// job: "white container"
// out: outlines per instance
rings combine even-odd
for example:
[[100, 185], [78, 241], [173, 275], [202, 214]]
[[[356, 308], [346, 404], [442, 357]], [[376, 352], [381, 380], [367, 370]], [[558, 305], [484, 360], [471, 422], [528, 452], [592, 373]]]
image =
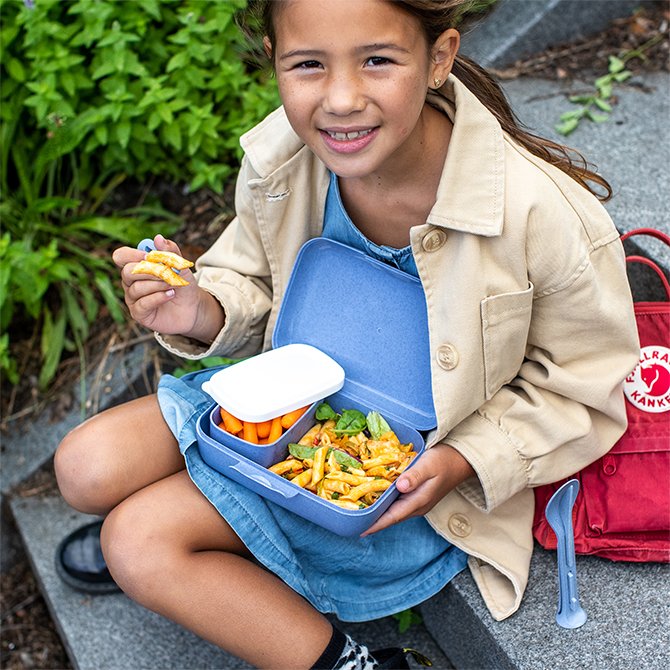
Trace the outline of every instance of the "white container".
[[255, 422], [266, 421], [299, 408], [307, 406], [341, 389], [344, 383], [345, 375], [343, 368], [332, 358], [315, 347], [307, 344], [295, 343], [273, 349], [235, 364], [218, 372], [202, 385], [202, 389], [208, 394], [223, 408], [240, 420]]

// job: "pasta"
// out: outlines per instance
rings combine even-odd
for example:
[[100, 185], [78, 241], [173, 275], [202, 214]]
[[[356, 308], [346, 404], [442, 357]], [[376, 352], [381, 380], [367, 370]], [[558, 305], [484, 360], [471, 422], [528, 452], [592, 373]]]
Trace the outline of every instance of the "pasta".
[[[411, 463], [417, 455], [411, 443], [401, 444], [397, 436], [378, 413], [371, 413], [361, 421], [362, 413], [352, 410], [346, 410], [340, 415], [336, 414], [323, 402], [316, 411], [319, 419], [319, 409], [325, 406], [334, 416], [312, 426], [299, 441], [288, 445], [289, 454], [286, 459], [269, 467], [269, 470], [345, 509], [364, 509], [375, 503], [383, 493]], [[345, 416], [345, 412], [357, 412], [356, 421], [351, 415]]]
[[172, 252], [152, 250], [146, 254], [145, 260], [139, 262], [132, 271], [132, 274], [147, 274], [161, 279], [172, 286], [185, 286], [190, 283], [179, 275], [178, 271], [192, 267], [194, 263]]

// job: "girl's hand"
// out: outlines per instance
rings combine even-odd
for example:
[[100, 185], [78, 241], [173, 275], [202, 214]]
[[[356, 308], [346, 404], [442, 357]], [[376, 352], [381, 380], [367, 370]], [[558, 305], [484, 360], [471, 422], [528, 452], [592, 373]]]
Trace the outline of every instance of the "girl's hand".
[[[116, 265], [120, 268], [125, 301], [133, 318], [143, 326], [163, 334], [177, 334], [195, 338], [205, 342], [211, 342], [219, 331], [223, 324], [223, 311], [218, 302], [208, 293], [198, 287], [190, 269], [180, 271], [181, 276], [189, 282], [188, 286], [173, 288], [160, 279], [146, 275], [132, 274], [134, 266], [146, 256], [144, 251], [127, 247], [123, 247], [115, 250], [112, 257]], [[157, 251], [169, 251], [182, 255], [177, 244], [158, 235], [154, 241]]]
[[426, 451], [409, 470], [400, 475], [396, 481], [396, 485], [401, 494], [388, 509], [362, 536], [376, 532], [411, 517], [426, 514], [448, 493], [465, 480], [475, 475], [475, 471], [466, 459], [454, 448], [446, 444], [438, 444]]

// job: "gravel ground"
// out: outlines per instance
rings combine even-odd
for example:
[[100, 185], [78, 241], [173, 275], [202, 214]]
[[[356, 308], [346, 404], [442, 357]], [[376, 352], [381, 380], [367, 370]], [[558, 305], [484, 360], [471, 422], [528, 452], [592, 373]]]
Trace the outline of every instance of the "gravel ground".
[[[639, 55], [626, 60], [626, 66], [631, 72], [670, 71], [670, 44], [668, 26], [670, 19], [670, 5], [663, 0], [629, 17], [613, 22], [609, 29], [596, 36], [569, 44], [561, 45], [493, 73], [502, 80], [525, 76], [573, 80], [578, 86], [592, 85], [595, 78], [607, 73], [609, 56], [623, 56], [639, 49]], [[0, 576], [0, 668], [5, 670], [44, 669], [48, 670], [71, 669], [70, 664], [45, 603], [41, 596], [27, 560], [24, 556], [12, 569]], [[135, 203], [150, 186], [163, 198], [164, 206], [183, 215], [189, 228], [175, 235], [184, 246], [184, 254], [195, 259], [212, 239], [214, 230], [231, 217], [232, 192], [220, 196], [204, 191], [192, 196], [180, 194], [178, 190], [157, 185], [145, 185], [125, 195]], [[65, 390], [74, 386], [79, 364], [65, 361], [59, 381], [55, 386], [58, 391], [47, 398], [37, 398], [27, 387], [4, 395], [1, 429], [20, 429], [20, 420], [29, 420], [47, 403], [59, 403], [65, 408], [74, 401], [72, 393]], [[51, 468], [47, 466], [12, 493], [24, 496], [53, 494], [56, 490]], [[99, 351], [90, 352], [89, 361], [97, 360], [109, 337], [109, 325], [102, 324], [99, 336], [94, 342]], [[166, 369], [175, 364], [174, 360], [159, 358], [157, 363]]]

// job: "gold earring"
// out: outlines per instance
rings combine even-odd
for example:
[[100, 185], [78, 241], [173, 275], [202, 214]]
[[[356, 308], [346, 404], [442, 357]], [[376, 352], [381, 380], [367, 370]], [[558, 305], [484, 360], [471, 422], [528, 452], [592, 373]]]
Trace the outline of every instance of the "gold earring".
[[442, 80], [438, 78], [435, 78], [434, 80], [434, 84], [435, 88], [439, 88], [442, 84]]

